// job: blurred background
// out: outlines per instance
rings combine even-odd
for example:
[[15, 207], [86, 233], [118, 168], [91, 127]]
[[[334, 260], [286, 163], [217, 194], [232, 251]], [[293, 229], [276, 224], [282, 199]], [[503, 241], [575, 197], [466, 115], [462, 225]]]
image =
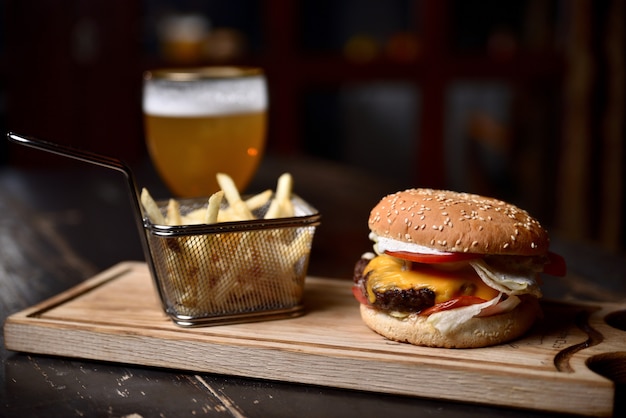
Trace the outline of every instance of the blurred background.
[[[417, 187], [435, 187], [482, 193], [517, 203], [566, 238], [595, 243], [614, 252], [626, 248], [624, 142], [624, 24], [626, 20], [624, 0], [194, 0], [1, 0], [0, 19], [0, 128], [35, 136], [122, 158], [134, 165], [146, 160], [141, 113], [142, 72], [155, 67], [218, 64], [260, 65], [269, 79], [271, 111], [268, 148], [269, 155], [315, 158], [353, 166], [378, 176]], [[44, 154], [25, 154], [0, 140], [0, 167], [56, 164]]]

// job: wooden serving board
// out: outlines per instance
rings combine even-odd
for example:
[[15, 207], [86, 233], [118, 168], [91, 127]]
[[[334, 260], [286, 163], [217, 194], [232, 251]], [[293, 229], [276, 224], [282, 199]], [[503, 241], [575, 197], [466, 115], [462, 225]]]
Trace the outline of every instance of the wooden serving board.
[[9, 317], [4, 326], [6, 348], [10, 350], [249, 377], [431, 398], [596, 416], [611, 416], [616, 391], [612, 381], [591, 371], [585, 363], [614, 352], [626, 356], [626, 332], [609, 326], [603, 318], [611, 312], [626, 313], [622, 305], [543, 302], [545, 317], [526, 337], [513, 343], [481, 349], [443, 349], [420, 347], [389, 341], [371, 331], [362, 323], [349, 281], [308, 277], [305, 289], [305, 315], [296, 318], [263, 322], [198, 328], [182, 328], [174, 324], [162, 311], [146, 265], [138, 262], [124, 262], [47, 301]]

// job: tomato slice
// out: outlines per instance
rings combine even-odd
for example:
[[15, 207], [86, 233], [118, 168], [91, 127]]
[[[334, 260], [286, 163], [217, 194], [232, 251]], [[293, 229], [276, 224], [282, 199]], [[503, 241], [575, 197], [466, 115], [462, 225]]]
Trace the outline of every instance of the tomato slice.
[[447, 301], [436, 304], [431, 307], [421, 311], [418, 315], [426, 316], [430, 315], [434, 313], [442, 311], [486, 302], [486, 300], [482, 298], [475, 296], [470, 296], [464, 295], [451, 299]]
[[567, 268], [565, 260], [563, 257], [553, 252], [547, 252], [548, 262], [544, 266], [543, 272], [549, 275], [555, 276], [562, 277], [566, 275]]
[[370, 304], [366, 297], [358, 286], [352, 286], [352, 292], [356, 300], [360, 303], [365, 305], [369, 305]]
[[449, 252], [438, 254], [428, 254], [416, 253], [401, 251], [386, 251], [384, 253], [393, 257], [399, 258], [414, 262], [429, 264], [464, 261], [484, 257], [481, 254]]

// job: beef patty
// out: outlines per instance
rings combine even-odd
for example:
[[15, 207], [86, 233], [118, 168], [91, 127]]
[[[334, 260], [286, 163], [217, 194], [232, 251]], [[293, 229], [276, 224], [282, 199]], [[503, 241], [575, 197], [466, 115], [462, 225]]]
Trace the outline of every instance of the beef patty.
[[[435, 301], [435, 294], [432, 290], [427, 288], [412, 289], [405, 289], [391, 288], [383, 292], [374, 290], [375, 301], [370, 303], [374, 308], [388, 312], [417, 313], [434, 305]], [[355, 285], [368, 300], [367, 290], [367, 285], [368, 275], [364, 275], [364, 271], [370, 260], [366, 258], [362, 258], [355, 264], [353, 279]]]

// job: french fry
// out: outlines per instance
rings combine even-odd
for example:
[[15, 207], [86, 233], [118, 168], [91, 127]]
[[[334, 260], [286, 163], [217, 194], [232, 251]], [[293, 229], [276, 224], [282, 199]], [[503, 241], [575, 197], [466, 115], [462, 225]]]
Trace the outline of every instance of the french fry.
[[232, 222], [241, 220], [239, 218], [231, 208], [227, 208], [219, 211], [218, 216], [218, 222]]
[[206, 224], [212, 224], [217, 222], [221, 204], [224, 196], [224, 192], [220, 190], [212, 195], [209, 199], [207, 208], [206, 212], [205, 221]]
[[166, 221], [167, 225], [173, 226], [176, 225], [182, 225], [183, 221], [180, 212], [180, 205], [178, 201], [174, 199], [169, 199], [167, 210]]
[[281, 217], [293, 217], [295, 214], [293, 205], [290, 199], [288, 199], [282, 202], [281, 201], [280, 209]]
[[[221, 189], [215, 197], [215, 202], [221, 202], [210, 210], [208, 206], [193, 210], [184, 215], [180, 211], [180, 204], [172, 198], [168, 203], [167, 213], [164, 218], [146, 188], [142, 190], [142, 202], [152, 222], [169, 225], [185, 225], [247, 220], [254, 219], [252, 212], [264, 206], [272, 197], [272, 190], [268, 189], [243, 201], [232, 180], [228, 175], [220, 174], [219, 179]], [[292, 181], [290, 174], [284, 174], [279, 180], [276, 193], [270, 209], [277, 216], [267, 216], [265, 218], [293, 216], [293, 206], [290, 201], [291, 185]], [[221, 203], [225, 197], [229, 202], [229, 207], [221, 209]], [[207, 221], [209, 213], [217, 215], [217, 219], [212, 222]]]
[[166, 224], [164, 217], [157, 205], [146, 188], [143, 188], [141, 194], [141, 201], [144, 208], [150, 220], [153, 224], [162, 225]]
[[270, 199], [272, 195], [272, 189], [268, 189], [264, 191], [253, 196], [249, 198], [245, 201], [246, 205], [251, 212], [258, 209], [265, 205]]
[[279, 178], [277, 184], [276, 192], [273, 200], [265, 215], [265, 219], [277, 218], [282, 217], [292, 216], [293, 210], [290, 199], [293, 183], [292, 176], [288, 173], [284, 173]]
[[207, 208], [203, 207], [191, 211], [182, 217], [184, 225], [188, 225], [199, 224], [205, 223]]
[[[270, 199], [272, 195], [272, 190], [269, 189], [264, 191], [245, 200], [245, 203], [251, 213], [252, 212], [260, 208], [267, 203]], [[218, 219], [219, 222], [225, 222], [234, 221], [238, 220], [236, 213], [232, 207], [228, 207], [220, 211]]]
[[228, 202], [238, 220], [251, 220], [253, 217], [251, 212], [241, 198], [239, 193], [231, 177], [223, 173], [219, 173], [216, 175], [218, 183], [223, 191]]

